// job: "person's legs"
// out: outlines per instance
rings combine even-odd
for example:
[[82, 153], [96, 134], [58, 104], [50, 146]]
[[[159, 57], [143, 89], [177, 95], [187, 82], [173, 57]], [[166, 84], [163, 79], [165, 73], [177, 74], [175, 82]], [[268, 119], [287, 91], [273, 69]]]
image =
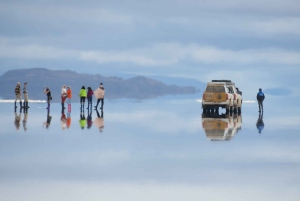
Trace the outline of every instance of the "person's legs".
[[104, 98], [102, 99], [101, 100], [101, 108], [99, 109], [103, 109], [104, 102]]
[[22, 107], [22, 98], [21, 94], [19, 95], [18, 96], [19, 101], [20, 99], [20, 107]]
[[28, 103], [28, 94], [24, 94], [24, 106], [25, 108], [29, 108]]
[[100, 99], [97, 99], [97, 103], [95, 107], [96, 108], [97, 108], [100, 101]]
[[260, 113], [261, 111], [262, 107], [261, 109], [262, 105], [262, 101], [258, 101], [259, 111]]
[[14, 101], [15, 105], [15, 108], [17, 108], [16, 103], [17, 99], [18, 101], [18, 97], [19, 96], [15, 95], [15, 103]]
[[81, 97], [81, 109], [83, 107], [84, 110], [85, 97]]

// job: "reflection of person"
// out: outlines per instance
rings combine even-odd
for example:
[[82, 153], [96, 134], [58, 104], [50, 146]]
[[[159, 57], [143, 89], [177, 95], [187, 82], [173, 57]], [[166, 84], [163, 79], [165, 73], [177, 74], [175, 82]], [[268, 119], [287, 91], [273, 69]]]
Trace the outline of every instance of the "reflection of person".
[[52, 116], [50, 116], [50, 111], [48, 108], [47, 114], [47, 118], [46, 122], [43, 123], [43, 128], [45, 126], [47, 130], [49, 128], [52, 118]]
[[67, 129], [69, 129], [71, 124], [71, 114], [69, 111], [67, 114], [66, 125]]
[[61, 91], [61, 102], [62, 110], [65, 109], [64, 104], [65, 101], [67, 97], [67, 94], [66, 85], [63, 85]]
[[261, 112], [262, 111], [263, 113], [263, 102], [265, 98], [265, 97], [264, 93], [263, 93], [261, 88], [260, 88], [258, 93], [257, 94], [257, 99], [259, 108], [259, 112]]
[[15, 94], [15, 108], [17, 108], [16, 104], [17, 100], [20, 100], [20, 108], [22, 108], [22, 100], [21, 91], [21, 87], [19, 86], [21, 86], [20, 82], [18, 82], [14, 90]]
[[87, 94], [86, 90], [84, 86], [83, 85], [79, 93], [81, 106], [81, 107], [79, 108], [84, 109], [84, 105]]
[[24, 98], [24, 102], [23, 107], [25, 108], [29, 108], [28, 103], [28, 92], [26, 86], [27, 88], [27, 82], [25, 82], [24, 85], [23, 92]]
[[101, 105], [100, 109], [103, 109], [104, 102], [104, 98], [105, 90], [102, 83], [100, 83], [100, 87], [95, 90], [94, 92], [95, 96], [97, 99], [97, 103], [95, 107], [96, 110], [100, 101], [101, 101]]
[[84, 128], [86, 124], [86, 120], [85, 115], [83, 111], [83, 109], [82, 109], [80, 114], [80, 118], [79, 122], [81, 129], [85, 129]]
[[23, 112], [24, 114], [23, 123], [23, 127], [24, 131], [27, 131], [27, 127], [26, 123], [27, 125], [28, 113], [28, 108], [25, 108]]
[[92, 118], [92, 109], [88, 111], [87, 124], [87, 128], [90, 129], [93, 123]]
[[88, 108], [87, 108], [88, 110], [90, 105], [92, 109], [92, 103], [93, 89], [92, 91], [91, 87], [88, 87], [87, 97], [88, 103]]
[[18, 116], [15, 108], [15, 110], [14, 115], [15, 113], [15, 118], [14, 123], [17, 131], [18, 129], [19, 131], [20, 125], [21, 116], [22, 112], [22, 110], [20, 107], [20, 112]]
[[51, 92], [49, 87], [46, 87], [45, 91], [44, 89], [44, 92], [47, 96], [47, 101], [48, 105], [46, 109], [50, 110], [50, 100], [52, 100]]
[[66, 127], [66, 122], [67, 120], [65, 115], [62, 111], [61, 120], [60, 118], [61, 122], [61, 127], [63, 131]]
[[104, 125], [103, 110], [101, 110], [101, 116], [98, 111], [99, 110], [96, 110], [97, 114], [97, 118], [95, 118], [94, 123], [94, 124], [99, 130], [101, 132], [103, 131]]
[[259, 132], [260, 134], [261, 132], [264, 128], [263, 115], [263, 113], [260, 113], [257, 121], [256, 126]]
[[72, 92], [71, 88], [69, 85], [67, 88], [67, 99], [68, 97], [67, 102], [69, 104], [71, 104]]

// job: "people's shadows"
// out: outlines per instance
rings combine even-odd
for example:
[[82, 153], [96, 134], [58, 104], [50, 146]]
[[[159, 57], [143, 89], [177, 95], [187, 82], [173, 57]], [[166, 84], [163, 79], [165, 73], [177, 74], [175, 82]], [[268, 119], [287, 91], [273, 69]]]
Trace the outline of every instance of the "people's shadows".
[[92, 118], [92, 107], [88, 108], [87, 125], [87, 128], [90, 129], [93, 123]]
[[256, 123], [256, 126], [258, 130], [258, 133], [261, 133], [264, 128], [263, 116], [263, 112], [261, 113], [259, 113], [259, 115], [258, 119]]
[[14, 124], [16, 128], [16, 130], [19, 130], [20, 128], [20, 123], [22, 116], [21, 118], [22, 114], [22, 108], [20, 108], [19, 113], [18, 115], [18, 113], [16, 107], [14, 110], [15, 117], [14, 122]]
[[49, 129], [50, 124], [52, 119], [52, 116], [50, 116], [50, 109], [47, 109], [47, 117], [46, 122], [43, 123], [43, 127], [46, 127], [44, 128]]
[[85, 112], [84, 114], [84, 109], [81, 108], [80, 111], [80, 118], [79, 123], [82, 130], [83, 130], [85, 126], [87, 121], [86, 122]]
[[27, 131], [27, 126], [28, 112], [28, 108], [25, 107], [23, 110], [23, 113], [24, 115], [22, 123], [23, 123], [23, 127], [24, 131]]
[[97, 116], [97, 118], [95, 118], [94, 123], [94, 125], [98, 128], [100, 132], [102, 132], [104, 127], [104, 119], [103, 110], [101, 110], [101, 114], [100, 115], [98, 110], [96, 110]]

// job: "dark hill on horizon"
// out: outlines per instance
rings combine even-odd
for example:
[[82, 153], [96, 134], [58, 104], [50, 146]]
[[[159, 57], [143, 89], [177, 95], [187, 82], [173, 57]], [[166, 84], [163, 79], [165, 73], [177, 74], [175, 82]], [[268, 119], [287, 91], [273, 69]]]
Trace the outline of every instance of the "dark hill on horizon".
[[173, 85], [168, 85], [156, 80], [142, 76], [138, 76], [125, 80], [118, 77], [105, 77], [98, 74], [94, 75], [77, 73], [78, 72], [67, 70], [50, 70], [43, 68], [33, 68], [31, 69], [27, 69], [9, 70], [0, 77], [0, 96], [5, 99], [15, 99], [14, 89], [17, 83], [20, 82], [23, 89], [23, 83], [27, 81], [28, 85], [29, 99], [35, 99], [42, 100], [46, 99], [46, 95], [43, 92], [43, 88], [49, 86], [53, 97], [53, 101], [58, 102], [60, 101], [60, 96], [62, 85], [66, 84], [67, 86], [71, 86], [73, 93], [73, 98], [74, 102], [78, 102], [78, 93], [82, 86], [88, 87], [90, 86], [94, 91], [102, 81], [105, 88], [105, 98], [112, 99], [128, 98], [131, 99], [149, 99], [167, 95], [188, 94], [192, 94], [196, 93], [196, 88], [191, 86], [185, 87], [181, 87]]

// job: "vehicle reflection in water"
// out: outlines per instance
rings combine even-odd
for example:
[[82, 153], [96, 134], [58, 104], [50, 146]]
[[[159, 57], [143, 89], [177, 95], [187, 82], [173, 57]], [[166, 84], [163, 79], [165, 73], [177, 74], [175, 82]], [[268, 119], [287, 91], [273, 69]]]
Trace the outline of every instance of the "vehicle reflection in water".
[[242, 118], [241, 114], [231, 114], [233, 113], [227, 114], [209, 113], [206, 113], [202, 114], [202, 126], [208, 139], [212, 141], [221, 141], [228, 140], [232, 139], [237, 132], [242, 129], [241, 128], [242, 122]]

